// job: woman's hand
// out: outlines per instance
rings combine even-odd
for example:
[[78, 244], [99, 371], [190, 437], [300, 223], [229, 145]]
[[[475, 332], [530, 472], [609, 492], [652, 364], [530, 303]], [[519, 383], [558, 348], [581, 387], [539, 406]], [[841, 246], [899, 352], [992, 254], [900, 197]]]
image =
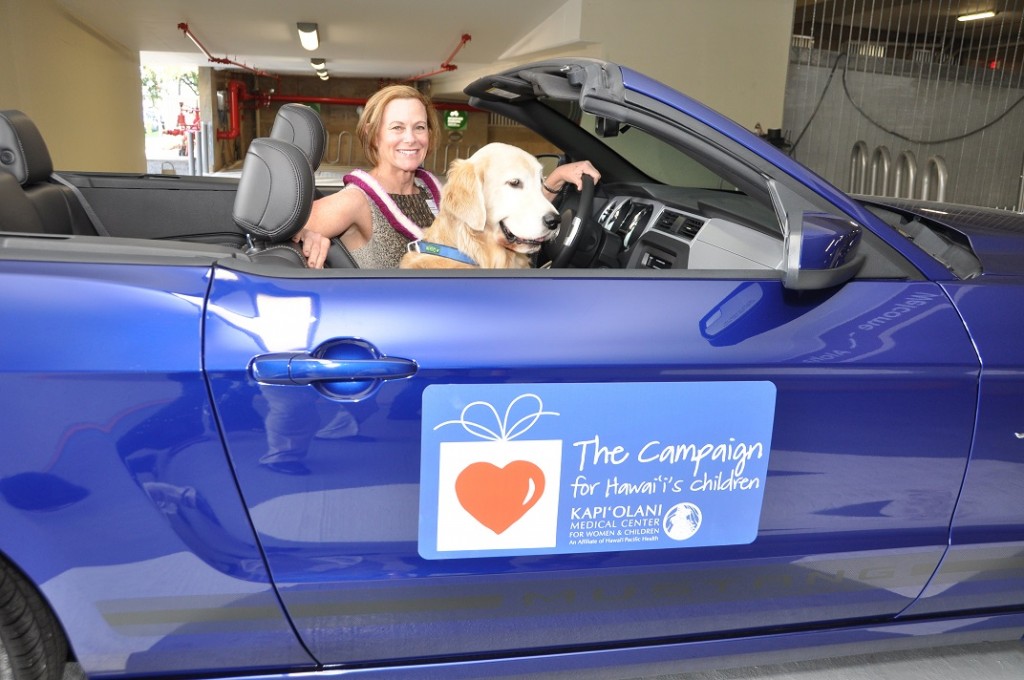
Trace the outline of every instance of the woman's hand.
[[557, 194], [567, 182], [573, 184], [578, 190], [582, 190], [582, 178], [584, 174], [591, 176], [595, 184], [599, 181], [601, 176], [598, 170], [589, 161], [585, 160], [558, 166], [552, 172], [544, 181], [544, 189], [552, 194]]
[[306, 258], [308, 267], [318, 269], [323, 268], [331, 243], [330, 239], [314, 230], [307, 228], [303, 228], [299, 233], [292, 237], [292, 241], [296, 243], [300, 243], [303, 255]]

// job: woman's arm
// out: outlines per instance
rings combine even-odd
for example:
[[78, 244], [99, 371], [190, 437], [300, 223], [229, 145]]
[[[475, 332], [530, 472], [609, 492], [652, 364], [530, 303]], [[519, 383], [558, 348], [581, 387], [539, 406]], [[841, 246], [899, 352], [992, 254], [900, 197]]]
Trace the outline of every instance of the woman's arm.
[[368, 241], [372, 233], [372, 217], [366, 197], [362, 192], [353, 187], [344, 189], [315, 201], [310, 216], [302, 230], [291, 239], [295, 242], [302, 244], [302, 251], [310, 268], [321, 268], [326, 259], [332, 237], [341, 237], [346, 246], [351, 250], [361, 247]]
[[554, 197], [566, 183], [572, 183], [577, 189], [582, 190], [582, 176], [586, 174], [591, 176], [595, 184], [600, 180], [600, 173], [589, 161], [585, 160], [558, 166], [543, 180], [543, 189], [550, 199]]

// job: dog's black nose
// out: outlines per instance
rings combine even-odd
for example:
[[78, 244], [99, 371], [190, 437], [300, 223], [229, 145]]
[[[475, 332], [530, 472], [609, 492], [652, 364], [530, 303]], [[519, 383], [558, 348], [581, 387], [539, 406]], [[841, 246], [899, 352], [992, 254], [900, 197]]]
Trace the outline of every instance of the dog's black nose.
[[543, 219], [543, 223], [548, 229], [553, 230], [557, 229], [560, 224], [560, 216], [556, 213], [552, 212], [546, 214]]

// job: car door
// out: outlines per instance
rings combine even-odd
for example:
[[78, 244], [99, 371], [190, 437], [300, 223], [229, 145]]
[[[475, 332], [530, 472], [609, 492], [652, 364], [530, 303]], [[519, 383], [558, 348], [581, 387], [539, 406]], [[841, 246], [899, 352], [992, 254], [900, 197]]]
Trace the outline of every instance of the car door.
[[215, 271], [206, 312], [204, 361], [234, 470], [282, 600], [307, 648], [325, 665], [436, 658], [733, 635], [740, 631], [871, 621], [896, 615], [918, 596], [942, 556], [971, 441], [979, 365], [962, 322], [939, 286], [924, 280], [855, 280], [824, 291], [790, 292], [773, 273], [657, 271], [602, 272], [364, 271], [270, 274], [232, 263]]

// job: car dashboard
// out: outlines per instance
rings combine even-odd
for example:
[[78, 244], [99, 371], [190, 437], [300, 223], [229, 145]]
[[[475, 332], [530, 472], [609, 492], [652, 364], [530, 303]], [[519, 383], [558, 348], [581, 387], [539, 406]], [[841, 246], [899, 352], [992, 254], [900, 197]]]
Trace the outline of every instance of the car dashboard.
[[782, 234], [773, 212], [742, 193], [648, 185], [615, 185], [602, 188], [608, 198], [595, 212], [595, 220], [601, 231], [602, 244], [595, 266], [634, 269], [715, 269], [771, 270], [781, 268], [784, 254]]

